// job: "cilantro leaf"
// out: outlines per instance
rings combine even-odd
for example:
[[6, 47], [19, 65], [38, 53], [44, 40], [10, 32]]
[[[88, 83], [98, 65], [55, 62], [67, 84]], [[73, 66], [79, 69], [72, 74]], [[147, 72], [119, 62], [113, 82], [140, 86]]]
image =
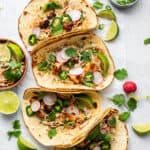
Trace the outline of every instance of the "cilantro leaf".
[[127, 104], [129, 108], [129, 110], [134, 111], [135, 110], [137, 106], [137, 102], [135, 98], [131, 97], [131, 99], [130, 97], [127, 103]]
[[57, 135], [57, 132], [55, 128], [52, 128], [52, 129], [48, 131], [48, 137], [51, 139]]
[[130, 112], [124, 112], [119, 115], [119, 120], [123, 122], [125, 122], [130, 116], [131, 115]]
[[47, 61], [42, 61], [42, 62], [38, 64], [38, 70], [41, 71], [47, 71], [49, 67], [49, 65]]
[[52, 54], [51, 53], [48, 57], [48, 61], [51, 62], [55, 62], [56, 60], [56, 56]]
[[16, 137], [17, 138], [21, 135], [21, 131], [19, 130], [15, 130], [13, 131], [8, 131], [7, 134], [9, 136], [9, 140], [11, 137]]
[[111, 101], [116, 105], [120, 107], [125, 104], [125, 95], [123, 94], [117, 94], [119, 95], [114, 95], [113, 98], [110, 98]]
[[150, 38], [148, 38], [144, 40], [144, 44], [146, 45], [150, 44]]
[[109, 120], [109, 125], [112, 127], [116, 127], [116, 119], [117, 118], [113, 117]]
[[81, 53], [81, 60], [85, 61], [83, 62], [87, 62], [91, 61], [91, 52], [83, 51]]
[[21, 125], [20, 126], [20, 121], [19, 120], [15, 120], [12, 124], [14, 129], [20, 129]]
[[20, 68], [21, 67], [21, 63], [15, 61], [11, 61], [9, 64], [9, 67], [12, 69]]
[[116, 79], [120, 80], [124, 80], [128, 75], [127, 70], [123, 68], [124, 69], [119, 69], [114, 72], [114, 75]]
[[72, 57], [77, 57], [77, 49], [73, 48], [69, 47], [71, 48], [67, 48], [65, 51], [66, 55]]
[[93, 8], [98, 9], [102, 9], [104, 4], [98, 1], [96, 1], [95, 3], [94, 1]]
[[48, 120], [53, 121], [56, 119], [56, 113], [54, 112], [50, 112], [47, 117]]

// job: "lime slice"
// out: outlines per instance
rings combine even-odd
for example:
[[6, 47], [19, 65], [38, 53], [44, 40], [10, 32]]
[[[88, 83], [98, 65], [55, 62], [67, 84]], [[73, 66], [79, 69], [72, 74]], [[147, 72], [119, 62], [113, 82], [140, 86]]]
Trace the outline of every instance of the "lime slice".
[[22, 61], [24, 56], [23, 55], [21, 48], [17, 45], [13, 43], [9, 42], [7, 45], [10, 50], [11, 50], [12, 54], [16, 57], [17, 61], [21, 62]]
[[99, 17], [107, 19], [116, 21], [116, 16], [113, 11], [109, 10], [103, 10], [99, 12], [98, 15]]
[[17, 141], [18, 146], [19, 150], [36, 150], [36, 147], [22, 136], [19, 136], [18, 140]]
[[5, 92], [0, 92], [0, 113], [6, 114], [10, 114], [14, 113], [18, 110], [19, 106], [19, 99], [17, 95], [15, 95], [17, 94], [11, 91], [3, 91]]
[[105, 41], [111, 41], [117, 38], [117, 37], [119, 33], [119, 28], [116, 22], [112, 20], [111, 24], [106, 34]]
[[3, 62], [9, 61], [11, 57], [11, 53], [6, 44], [0, 44], [0, 61], [5, 61]]
[[141, 135], [145, 135], [149, 133], [150, 133], [150, 124], [144, 124], [142, 125], [133, 125], [132, 127], [133, 129], [137, 134], [143, 136]]

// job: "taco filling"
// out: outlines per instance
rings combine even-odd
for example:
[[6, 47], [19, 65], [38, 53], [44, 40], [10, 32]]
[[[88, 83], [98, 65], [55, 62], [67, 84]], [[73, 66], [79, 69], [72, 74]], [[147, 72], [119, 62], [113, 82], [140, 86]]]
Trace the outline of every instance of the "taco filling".
[[0, 40], [0, 87], [8, 87], [6, 86], [12, 85], [19, 80], [22, 76], [24, 72], [25, 68], [25, 60], [24, 55], [22, 51], [19, 46], [12, 42], [4, 40]]
[[117, 120], [115, 114], [111, 113], [109, 113], [109, 114], [105, 116], [103, 120], [90, 132], [85, 140], [76, 146], [72, 148], [68, 149], [69, 150], [111, 150], [111, 142], [113, 141], [113, 137], [115, 134], [117, 130], [116, 128]]
[[73, 45], [72, 46], [61, 48], [63, 49], [56, 49], [55, 52], [50, 52], [45, 54], [45, 59], [38, 63], [38, 72], [39, 74], [47, 72], [49, 76], [53, 76], [54, 78], [53, 77], [54, 82], [68, 83], [73, 84], [80, 84], [84, 85], [88, 87], [94, 87], [100, 85], [103, 81], [108, 72], [109, 66], [109, 62], [107, 57], [103, 52], [101, 48], [97, 46], [82, 47], [78, 47]]
[[78, 127], [86, 121], [92, 117], [92, 113], [89, 111], [92, 109], [96, 109], [97, 107], [97, 103], [95, 103], [92, 99], [90, 95], [86, 94], [76, 94], [72, 95], [72, 94], [69, 95], [52, 93], [48, 92], [34, 92], [30, 97], [29, 101], [29, 105], [26, 106], [26, 115], [31, 118], [36, 116], [40, 121], [40, 123], [49, 127], [49, 130], [47, 130], [47, 135], [49, 138], [53, 138], [57, 133], [57, 129], [61, 127], [63, 129], [73, 129]]
[[90, 30], [94, 28], [96, 28], [97, 23], [97, 19], [95, 13], [85, 1], [77, 0], [63, 0], [61, 1], [57, 0], [52, 0], [48, 2], [46, 1], [38, 0], [34, 0], [28, 4], [21, 16], [19, 20], [19, 29], [21, 37], [22, 37], [25, 44], [29, 50], [35, 45], [41, 41], [46, 40], [49, 38], [53, 37], [57, 37], [65, 34], [66, 35], [70, 33], [71, 34], [75, 34], [75, 32], [85, 32], [85, 30]]

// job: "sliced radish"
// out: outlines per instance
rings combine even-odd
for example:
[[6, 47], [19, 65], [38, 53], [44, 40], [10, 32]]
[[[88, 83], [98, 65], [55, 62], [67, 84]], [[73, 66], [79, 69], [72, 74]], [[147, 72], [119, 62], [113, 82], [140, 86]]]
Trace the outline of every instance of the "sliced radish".
[[101, 150], [99, 146], [97, 146], [92, 149], [94, 150]]
[[66, 55], [65, 50], [66, 52], [66, 48], [63, 48], [62, 50], [56, 53], [56, 59], [59, 63], [63, 63], [67, 62], [70, 58], [70, 57]]
[[56, 94], [52, 93], [45, 95], [43, 99], [43, 101], [46, 105], [51, 106], [55, 104], [57, 100]]
[[76, 68], [74, 68], [69, 71], [69, 74], [72, 75], [77, 76], [82, 74], [84, 70], [82, 69], [84, 68], [78, 67]]
[[27, 51], [31, 52], [32, 50], [32, 46], [28, 46], [26, 47]]
[[75, 106], [70, 106], [66, 108], [66, 113], [70, 114], [79, 115], [79, 109]]
[[81, 15], [81, 11], [77, 10], [70, 10], [72, 11], [68, 11], [67, 13], [72, 19], [72, 21], [76, 21], [80, 19]]
[[37, 27], [33, 29], [33, 34], [37, 35], [35, 36], [38, 37], [39, 37], [40, 33], [40, 29], [41, 28]]
[[35, 101], [31, 104], [31, 108], [33, 112], [35, 112], [39, 111], [40, 107], [40, 102], [39, 101]]
[[99, 84], [103, 81], [103, 78], [100, 72], [95, 72], [93, 73], [94, 77], [94, 81], [93, 79], [94, 84], [98, 85]]

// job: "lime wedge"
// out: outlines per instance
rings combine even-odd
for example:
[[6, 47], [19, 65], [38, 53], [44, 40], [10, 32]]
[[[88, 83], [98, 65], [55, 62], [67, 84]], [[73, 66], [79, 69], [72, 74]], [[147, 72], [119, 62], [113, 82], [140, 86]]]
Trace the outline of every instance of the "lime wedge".
[[3, 91], [5, 92], [0, 92], [0, 113], [6, 114], [10, 114], [14, 113], [18, 110], [19, 106], [19, 99], [17, 95], [15, 95], [17, 94], [11, 91]]
[[16, 57], [17, 61], [21, 62], [22, 61], [24, 56], [23, 55], [21, 48], [17, 45], [13, 43], [9, 42], [7, 45], [10, 50], [11, 50], [12, 54]]
[[36, 150], [36, 147], [22, 136], [19, 136], [18, 140], [17, 141], [18, 146], [19, 150]]
[[119, 28], [116, 22], [112, 20], [111, 24], [106, 34], [105, 41], [111, 41], [117, 38], [117, 37], [119, 33]]
[[99, 17], [107, 19], [116, 21], [116, 16], [113, 11], [109, 10], [103, 10], [99, 12], [98, 15]]
[[3, 62], [9, 61], [11, 57], [11, 53], [6, 44], [0, 44], [0, 61], [5, 61]]
[[141, 135], [145, 135], [149, 133], [150, 133], [150, 124], [143, 124], [141, 125], [133, 125], [132, 127], [133, 129], [137, 134], [143, 136]]

